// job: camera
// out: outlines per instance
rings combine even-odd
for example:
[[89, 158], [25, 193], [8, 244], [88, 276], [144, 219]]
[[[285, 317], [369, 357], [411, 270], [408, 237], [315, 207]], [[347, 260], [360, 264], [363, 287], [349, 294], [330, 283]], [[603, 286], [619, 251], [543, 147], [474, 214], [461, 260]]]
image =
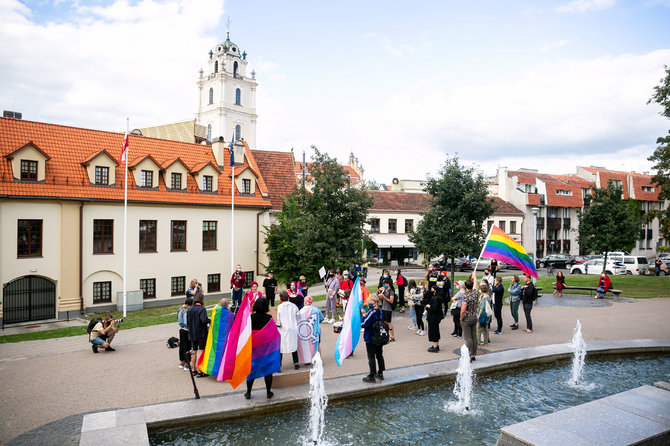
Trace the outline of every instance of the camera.
[[112, 322], [116, 323], [120, 323], [123, 322], [124, 319], [122, 318], [120, 319], [116, 319]]

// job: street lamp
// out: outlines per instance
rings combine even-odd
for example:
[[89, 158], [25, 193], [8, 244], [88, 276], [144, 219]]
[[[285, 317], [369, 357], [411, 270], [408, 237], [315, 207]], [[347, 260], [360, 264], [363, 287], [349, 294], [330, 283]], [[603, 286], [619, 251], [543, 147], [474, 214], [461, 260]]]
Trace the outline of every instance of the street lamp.
[[534, 251], [534, 263], [537, 264], [537, 217], [540, 210], [538, 207], [532, 207], [531, 211], [533, 215], [533, 232], [534, 248], [533, 253]]

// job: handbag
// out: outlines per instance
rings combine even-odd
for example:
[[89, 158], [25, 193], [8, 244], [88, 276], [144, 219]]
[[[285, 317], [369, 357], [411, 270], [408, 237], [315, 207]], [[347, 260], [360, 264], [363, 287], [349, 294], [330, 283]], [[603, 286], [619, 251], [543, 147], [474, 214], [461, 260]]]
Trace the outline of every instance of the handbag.
[[485, 311], [487, 315], [493, 315], [493, 312], [489, 303], [489, 299], [486, 299], [485, 304]]
[[488, 321], [488, 318], [486, 310], [482, 310], [478, 319], [479, 324], [483, 326], [486, 326]]

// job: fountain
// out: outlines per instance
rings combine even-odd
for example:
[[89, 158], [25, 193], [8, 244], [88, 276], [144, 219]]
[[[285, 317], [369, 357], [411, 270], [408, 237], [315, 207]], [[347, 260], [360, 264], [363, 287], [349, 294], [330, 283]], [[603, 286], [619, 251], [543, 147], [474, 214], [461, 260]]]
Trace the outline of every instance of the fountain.
[[460, 413], [462, 414], [470, 411], [473, 379], [469, 351], [465, 343], [461, 348], [461, 353], [459, 361], [457, 377], [453, 393], [458, 398], [458, 402], [451, 402], [447, 404], [446, 409], [452, 412]]
[[324, 385], [323, 376], [323, 366], [319, 351], [316, 353], [312, 360], [312, 367], [310, 371], [310, 389], [308, 394], [310, 401], [310, 411], [309, 430], [311, 438], [304, 440], [303, 444], [323, 445], [323, 434], [325, 427], [325, 410], [327, 406], [328, 400]]
[[586, 344], [582, 336], [580, 320], [577, 320], [576, 326], [575, 326], [572, 339], [569, 345], [574, 350], [573, 361], [572, 359], [571, 377], [569, 383], [572, 387], [576, 387], [580, 385], [580, 381], [582, 377], [586, 354]]

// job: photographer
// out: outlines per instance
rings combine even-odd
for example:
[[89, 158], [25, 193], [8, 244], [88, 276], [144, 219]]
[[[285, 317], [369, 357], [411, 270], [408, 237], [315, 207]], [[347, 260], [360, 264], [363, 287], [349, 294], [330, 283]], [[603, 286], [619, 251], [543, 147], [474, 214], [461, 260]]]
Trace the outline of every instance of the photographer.
[[204, 297], [202, 293], [196, 293], [194, 300], [194, 304], [187, 312], [187, 323], [189, 340], [191, 341], [193, 353], [191, 358], [192, 364], [192, 375], [200, 377], [208, 376], [202, 372], [198, 372], [196, 368], [198, 353], [203, 354], [206, 347], [208, 332], [208, 325], [210, 321], [207, 315], [207, 311], [203, 305]]
[[188, 289], [186, 295], [192, 302], [195, 296], [198, 292], [202, 292], [202, 284], [195, 278], [191, 280], [191, 281]]
[[238, 264], [233, 274], [232, 274], [230, 282], [232, 290], [232, 298], [234, 307], [238, 307], [241, 305], [243, 294], [243, 288], [245, 281], [245, 275], [240, 264]]
[[102, 347], [107, 351], [116, 351], [110, 345], [115, 335], [118, 331], [121, 323], [123, 319], [115, 320], [111, 314], [108, 314], [105, 319], [97, 323], [92, 330], [90, 334], [90, 341], [92, 345], [93, 353], [98, 353], [98, 348]]

